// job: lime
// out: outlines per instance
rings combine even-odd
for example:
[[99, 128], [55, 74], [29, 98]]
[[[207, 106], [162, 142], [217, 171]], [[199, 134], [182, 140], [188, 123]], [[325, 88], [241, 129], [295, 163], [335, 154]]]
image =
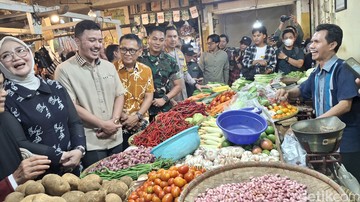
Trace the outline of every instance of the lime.
[[270, 151], [268, 150], [262, 150], [262, 153], [269, 155], [270, 155]]
[[274, 134], [275, 131], [273, 126], [268, 126], [266, 130], [265, 131], [266, 134]]
[[276, 142], [276, 136], [274, 134], [270, 134], [266, 137], [274, 143]]
[[262, 132], [260, 136], [260, 139], [266, 138], [267, 136], [268, 135], [264, 132]]
[[224, 140], [221, 145], [223, 147], [227, 147], [232, 145], [232, 143], [227, 140]]

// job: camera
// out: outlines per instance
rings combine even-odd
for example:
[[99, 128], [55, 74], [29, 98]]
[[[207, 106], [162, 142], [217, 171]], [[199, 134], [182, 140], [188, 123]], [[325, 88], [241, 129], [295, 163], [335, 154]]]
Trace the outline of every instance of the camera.
[[284, 22], [290, 19], [292, 17], [284, 15], [283, 15], [280, 17], [280, 21], [283, 22]]
[[270, 39], [275, 42], [279, 41], [279, 36], [271, 36], [271, 38]]

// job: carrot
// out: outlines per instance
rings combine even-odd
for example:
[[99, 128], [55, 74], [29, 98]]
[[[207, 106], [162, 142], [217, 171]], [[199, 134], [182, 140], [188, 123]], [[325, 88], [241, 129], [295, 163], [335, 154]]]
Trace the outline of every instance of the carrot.
[[203, 98], [207, 97], [211, 94], [207, 93], [199, 93], [199, 94], [189, 97], [188, 100], [192, 101], [196, 101]]
[[230, 100], [226, 101], [215, 106], [208, 111], [208, 113], [212, 116], [213, 116], [223, 111], [225, 106], [227, 106], [230, 102]]

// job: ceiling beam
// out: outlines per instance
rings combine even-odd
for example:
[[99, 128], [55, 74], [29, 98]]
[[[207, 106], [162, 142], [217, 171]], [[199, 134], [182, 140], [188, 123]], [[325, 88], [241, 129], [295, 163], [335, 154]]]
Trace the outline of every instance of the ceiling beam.
[[33, 5], [28, 5], [24, 3], [7, 0], [0, 0], [0, 10], [7, 10], [23, 12], [29, 12], [31, 13], [36, 12], [40, 13], [44, 12], [48, 12], [61, 9], [60, 8], [60, 6], [44, 7], [45, 6]]
[[246, 0], [242, 1], [235, 1], [231, 2], [219, 3], [217, 8], [212, 11], [213, 14], [225, 14], [238, 12], [245, 11], [262, 9], [289, 5], [294, 5], [294, 0], [274, 0], [270, 1], [264, 0], [260, 0], [256, 6], [252, 0]]
[[0, 27], [0, 33], [5, 34], [31, 34], [31, 33], [30, 29], [24, 29], [8, 28]]

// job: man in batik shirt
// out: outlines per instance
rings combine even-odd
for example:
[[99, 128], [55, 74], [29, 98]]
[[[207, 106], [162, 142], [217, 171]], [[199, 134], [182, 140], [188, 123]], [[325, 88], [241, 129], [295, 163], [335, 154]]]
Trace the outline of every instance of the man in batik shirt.
[[151, 70], [149, 67], [137, 61], [138, 57], [142, 54], [142, 42], [137, 35], [131, 34], [126, 34], [120, 38], [119, 46], [120, 60], [113, 62], [116, 68], [121, 81], [126, 90], [125, 95], [125, 101], [121, 118], [121, 122], [123, 127], [123, 148], [125, 149], [129, 146], [128, 142], [128, 138], [132, 135], [144, 129], [148, 124], [149, 119], [148, 110], [152, 103], [154, 88]]

